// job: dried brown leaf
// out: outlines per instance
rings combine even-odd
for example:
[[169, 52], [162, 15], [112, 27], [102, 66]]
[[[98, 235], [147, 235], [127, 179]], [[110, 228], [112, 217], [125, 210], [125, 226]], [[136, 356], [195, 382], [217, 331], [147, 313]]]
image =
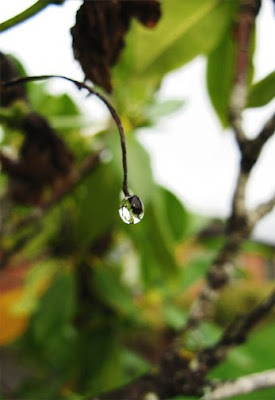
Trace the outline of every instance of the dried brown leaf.
[[43, 117], [35, 113], [30, 113], [23, 119], [21, 127], [25, 137], [20, 152], [18, 160], [13, 160], [3, 154], [0, 154], [0, 159], [3, 171], [9, 176], [10, 190], [11, 196], [15, 202], [27, 204], [37, 204], [41, 199], [44, 189], [47, 185], [52, 186], [60, 179], [67, 175], [71, 170], [73, 158], [63, 142]]
[[111, 68], [117, 61], [125, 42], [125, 36], [129, 28], [132, 18], [138, 19], [142, 24], [148, 28], [153, 28], [157, 23], [161, 15], [159, 0], [134, 0], [130, 1], [114, 0], [96, 0], [94, 1], [84, 1], [77, 13], [75, 26], [71, 30], [73, 41], [74, 56], [80, 63], [86, 78], [98, 85], [103, 87], [107, 92], [111, 92], [112, 88], [111, 79]]
[[[0, 106], [4, 107], [8, 107], [10, 105], [15, 101], [21, 99], [26, 101], [26, 94], [23, 83], [22, 85], [17, 85], [6, 89], [1, 93], [0, 98]], [[8, 81], [18, 77], [18, 73], [11, 59], [6, 55], [0, 52], [0, 81]]]

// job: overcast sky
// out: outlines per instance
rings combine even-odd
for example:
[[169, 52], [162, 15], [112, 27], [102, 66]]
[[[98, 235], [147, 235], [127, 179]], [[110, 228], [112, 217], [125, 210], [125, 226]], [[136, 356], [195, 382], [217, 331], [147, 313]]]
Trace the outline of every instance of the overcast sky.
[[[191, 210], [208, 215], [224, 217], [228, 215], [238, 167], [239, 155], [231, 132], [222, 130], [209, 102], [205, 85], [205, 59], [199, 57], [180, 70], [170, 74], [165, 78], [159, 95], [161, 99], [181, 98], [186, 100], [186, 104], [182, 110], [171, 116], [162, 119], [156, 128], [139, 132], [139, 138], [151, 154], [154, 174], [157, 180], [174, 191]], [[81, 4], [81, 0], [67, 0], [63, 6], [51, 6], [34, 18], [0, 35], [0, 51], [11, 53], [20, 58], [30, 74], [61, 74], [83, 80], [83, 73], [72, 57], [70, 27], [74, 25], [76, 11]], [[261, 79], [274, 69], [275, 62], [274, 45], [275, 29], [273, 4], [271, 0], [262, 0], [263, 4], [257, 25], [257, 48], [254, 61], [256, 66], [255, 79]], [[260, 202], [266, 200], [275, 193], [275, 137], [273, 136], [264, 149], [258, 165], [254, 170], [248, 188], [248, 204], [253, 207]], [[275, 108], [275, 100], [261, 110], [252, 110], [245, 112], [245, 126], [251, 137], [259, 131], [263, 123]], [[275, 243], [275, 210], [258, 225], [255, 234], [257, 238]], [[5, 20], [23, 10], [34, 2], [29, 0], [1, 1], [0, 10], [1, 20]], [[61, 81], [54, 85], [61, 90], [68, 90]], [[100, 115], [105, 114], [100, 105], [97, 110]]]

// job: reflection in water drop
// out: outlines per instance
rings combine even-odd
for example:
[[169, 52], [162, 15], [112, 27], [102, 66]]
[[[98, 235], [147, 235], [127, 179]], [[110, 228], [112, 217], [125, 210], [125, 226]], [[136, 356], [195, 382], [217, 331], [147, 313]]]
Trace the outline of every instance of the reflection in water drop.
[[136, 224], [141, 221], [144, 215], [144, 208], [142, 203], [138, 196], [134, 195], [132, 196], [128, 196], [123, 199], [120, 205], [119, 212], [119, 214], [122, 220], [127, 224]]

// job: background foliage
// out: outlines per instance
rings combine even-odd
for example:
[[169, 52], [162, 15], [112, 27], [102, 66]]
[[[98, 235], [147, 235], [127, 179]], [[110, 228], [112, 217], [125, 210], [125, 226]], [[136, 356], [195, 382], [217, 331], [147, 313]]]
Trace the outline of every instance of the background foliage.
[[[206, 239], [197, 239], [197, 235], [211, 222], [206, 218], [190, 213], [174, 194], [154, 181], [149, 156], [136, 137], [137, 128], [151, 126], [159, 122], [160, 118], [181, 108], [182, 102], [174, 99], [164, 102], [158, 101], [158, 90], [165, 75], [201, 54], [207, 58], [207, 81], [209, 96], [223, 127], [227, 126], [227, 111], [233, 76], [234, 45], [230, 34], [239, 1], [199, 0], [193, 1], [163, 0], [163, 16], [158, 26], [151, 32], [137, 22], [132, 23], [121, 58], [113, 70], [113, 91], [111, 101], [118, 111], [126, 128], [130, 188], [141, 197], [145, 206], [145, 218], [137, 226], [127, 226], [119, 219], [118, 212], [122, 174], [119, 141], [112, 122], [108, 121], [106, 129], [91, 134], [85, 126], [85, 117], [73, 98], [65, 94], [53, 95], [44, 83], [28, 84], [27, 93], [31, 108], [46, 117], [73, 153], [77, 167], [86, 156], [100, 147], [106, 148], [105, 156], [97, 168], [43, 217], [34, 236], [12, 260], [11, 265], [1, 272], [1, 292], [0, 296], [1, 324], [0, 341], [5, 362], [12, 356], [21, 367], [12, 371], [11, 388], [3, 386], [3, 399], [11, 390], [16, 399], [80, 400], [121, 385], [147, 370], [157, 361], [175, 333], [184, 325], [190, 304], [198, 292], [207, 269], [224, 240], [219, 235]], [[212, 322], [202, 324], [187, 342], [184, 351], [190, 352], [216, 341], [223, 327], [240, 311], [246, 312], [267, 294], [274, 282], [270, 282], [263, 273], [259, 282], [250, 270], [245, 268], [247, 255], [258, 257], [264, 266], [269, 262], [274, 268], [274, 251], [270, 246], [248, 242], [237, 262], [238, 266], [234, 284], [223, 293]], [[211, 373], [214, 378], [232, 378], [248, 373], [270, 368], [274, 365], [275, 351], [273, 344], [274, 324], [271, 319], [258, 327], [247, 343], [232, 351], [228, 359]], [[253, 82], [253, 66], [251, 62], [247, 107], [262, 107], [274, 97], [275, 73], [271, 74], [259, 82]], [[21, 130], [4, 121], [1, 145], [16, 153], [22, 142]], [[15, 222], [31, 211], [31, 206], [13, 205], [11, 220]], [[16, 242], [29, 228], [4, 238], [2, 243], [4, 250]], [[274, 389], [270, 389], [260, 393], [260, 399], [272, 399], [275, 395]], [[3, 174], [0, 182], [2, 192], [8, 183]], [[244, 399], [259, 399], [256, 394], [237, 397]]]

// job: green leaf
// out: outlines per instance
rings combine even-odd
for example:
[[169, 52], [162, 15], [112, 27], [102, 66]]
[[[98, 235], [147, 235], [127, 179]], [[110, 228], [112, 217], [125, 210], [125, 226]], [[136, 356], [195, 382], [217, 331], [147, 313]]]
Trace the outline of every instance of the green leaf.
[[246, 374], [257, 372], [274, 367], [275, 352], [274, 343], [274, 335], [275, 323], [269, 323], [253, 331], [250, 335], [247, 342], [230, 352], [226, 360], [212, 371], [210, 375], [215, 378], [222, 379], [233, 379]]
[[84, 331], [81, 336], [79, 353], [80, 379], [79, 387], [88, 394], [84, 398], [89, 398], [94, 395], [111, 389], [120, 383], [121, 376], [120, 349], [117, 338], [117, 335], [114, 329], [103, 327], [97, 327], [90, 331]]
[[198, 400], [198, 397], [186, 396], [178, 396], [176, 397], [175, 397], [167, 399], [165, 400]]
[[164, 0], [162, 3], [163, 14], [162, 18], [156, 28], [152, 32], [145, 28], [140, 24], [136, 24], [135, 28], [135, 37], [136, 41], [135, 52], [135, 73], [141, 75], [148, 74], [157, 75], [161, 77], [166, 73], [181, 66], [188, 61], [199, 54], [205, 54], [213, 48], [217, 43], [232, 17], [232, 13], [235, 9], [235, 2], [228, 1], [224, 2], [217, 0], [198, 0], [194, 1], [170, 0]]
[[275, 95], [275, 71], [274, 71], [270, 73], [270, 74], [260, 81], [255, 83], [251, 88], [248, 96], [246, 108], [260, 107], [265, 105], [274, 99]]
[[167, 227], [171, 233], [172, 238], [176, 242], [180, 240], [185, 236], [186, 232], [188, 232], [190, 223], [190, 217], [187, 211], [181, 202], [172, 192], [167, 189], [163, 187], [159, 187], [160, 195], [163, 201], [163, 208], [164, 218], [163, 222]]
[[165, 304], [163, 310], [165, 322], [167, 323], [167, 325], [176, 330], [177, 330], [181, 329], [184, 325], [187, 319], [187, 313], [181, 308], [173, 304]]
[[94, 240], [107, 232], [118, 217], [119, 197], [120, 186], [114, 179], [114, 174], [109, 164], [99, 166], [89, 177], [85, 179], [77, 191], [75, 196], [78, 209], [78, 216], [74, 232], [78, 245], [84, 249]]
[[150, 368], [150, 364], [139, 355], [134, 352], [128, 348], [124, 348], [126, 349], [122, 349], [121, 354], [122, 361], [126, 376], [127, 381], [132, 380], [136, 377], [147, 372]]
[[227, 118], [229, 100], [233, 82], [235, 53], [235, 47], [231, 35], [227, 31], [220, 43], [208, 57], [207, 72], [207, 82], [208, 92], [213, 106], [224, 128], [228, 125], [228, 116]]
[[64, 116], [75, 116], [80, 115], [80, 111], [74, 102], [69, 95], [65, 93], [61, 94], [50, 94], [46, 91], [47, 83], [43, 82], [44, 83], [36, 83], [31, 86], [30, 95], [30, 100], [33, 105], [38, 112], [47, 118], [55, 116], [59, 117]]
[[98, 295], [105, 303], [109, 304], [112, 308], [121, 313], [132, 317], [136, 314], [137, 310], [133, 302], [133, 297], [130, 291], [126, 286], [122, 284], [119, 272], [110, 267], [103, 265], [97, 265], [94, 271], [94, 289]]
[[[142, 145], [136, 138], [133, 132], [126, 134], [127, 157], [128, 165], [128, 180], [129, 186], [132, 192], [140, 197], [146, 207], [147, 202], [151, 199], [154, 193], [154, 183], [152, 174], [150, 158], [148, 153]], [[106, 138], [107, 145], [109, 146], [113, 154], [113, 159], [110, 165], [110, 168], [113, 172], [116, 178], [116, 182], [120, 190], [121, 187], [123, 176], [122, 172], [121, 151], [120, 143], [117, 136], [117, 132], [112, 131]]]
[[27, 274], [25, 282], [24, 293], [20, 300], [16, 304], [13, 310], [17, 315], [23, 314], [22, 315], [34, 312], [39, 305], [39, 297], [38, 288], [49, 281], [51, 281], [53, 275], [57, 272], [58, 266], [56, 260], [52, 259], [49, 259], [44, 261], [40, 262], [31, 269]]
[[177, 111], [182, 108], [185, 102], [184, 100], [180, 100], [172, 99], [173, 100], [168, 100], [160, 102], [159, 101], [155, 101], [154, 103], [147, 106], [144, 111], [144, 116], [150, 120], [157, 120], [162, 117], [168, 115]]
[[73, 277], [71, 273], [67, 271], [63, 271], [58, 273], [55, 279], [52, 283], [50, 287], [42, 298], [37, 313], [33, 316], [32, 327], [36, 341], [42, 343], [49, 341], [53, 337], [61, 333], [66, 325], [67, 325], [73, 316], [75, 311], [75, 289]]
[[[236, 50], [236, 44], [232, 32], [232, 26], [230, 25], [228, 30], [226, 31], [218, 45], [208, 56], [207, 71], [207, 86], [210, 99], [223, 127], [228, 127], [228, 109], [234, 76], [234, 70]], [[250, 61], [248, 69], [247, 80], [248, 88], [251, 83], [253, 76], [253, 72], [254, 70], [252, 61], [255, 44], [255, 31], [253, 31], [249, 57]]]
[[183, 282], [183, 289], [186, 289], [191, 286], [198, 280], [204, 277], [208, 269], [212, 259], [212, 256], [208, 254], [203, 254], [200, 256], [198, 256], [190, 261], [185, 267], [184, 269]]
[[187, 333], [186, 339], [185, 343], [188, 350], [195, 351], [204, 347], [208, 347], [214, 345], [221, 336], [221, 328], [214, 323], [210, 322], [202, 322], [200, 326], [195, 329], [190, 333]]
[[217, 44], [232, 19], [235, 11], [237, 2], [231, 1], [209, 0], [184, 1], [179, 0], [162, 0], [163, 15], [157, 27], [152, 32], [133, 20], [127, 39], [126, 47], [119, 62], [113, 70], [114, 94], [114, 99], [120, 113], [134, 119], [141, 114], [145, 103], [151, 100], [163, 77], [169, 72], [180, 67], [198, 55], [209, 53]]

